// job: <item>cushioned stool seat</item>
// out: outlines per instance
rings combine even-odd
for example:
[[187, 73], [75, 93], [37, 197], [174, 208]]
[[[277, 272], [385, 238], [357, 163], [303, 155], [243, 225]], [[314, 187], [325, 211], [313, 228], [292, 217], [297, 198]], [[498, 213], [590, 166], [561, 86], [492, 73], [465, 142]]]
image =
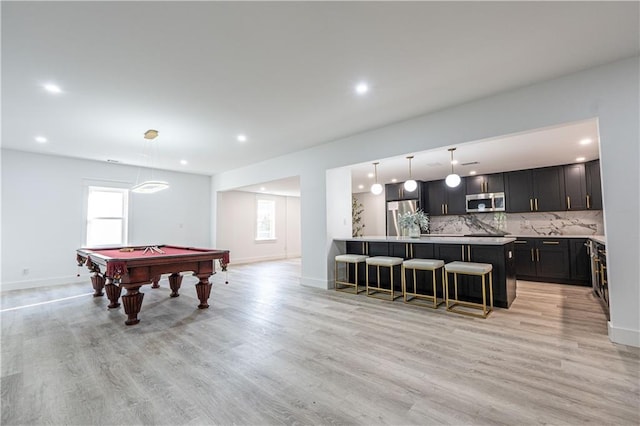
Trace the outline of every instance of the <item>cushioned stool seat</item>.
[[[373, 256], [375, 257], [370, 257], [365, 260], [367, 266], [366, 269], [366, 292], [367, 296], [386, 298], [378, 293], [388, 293], [392, 301], [401, 295], [401, 291], [397, 292], [400, 293], [396, 296], [396, 290], [394, 288], [394, 267], [402, 265], [403, 258], [382, 256]], [[387, 267], [390, 271], [390, 283], [389, 288], [381, 287], [380, 272], [380, 267]], [[377, 276], [376, 287], [370, 285], [369, 274], [369, 266], [376, 266]]]
[[[404, 302], [419, 301], [422, 299], [431, 301], [432, 303], [424, 305], [435, 309], [445, 301], [445, 290], [444, 285], [445, 281], [444, 270], [445, 261], [434, 259], [421, 259], [417, 258], [415, 259], [405, 260], [402, 265], [402, 286]], [[416, 270], [432, 271], [432, 294], [419, 293], [416, 288], [417, 283]], [[441, 281], [442, 289], [442, 298], [438, 300], [437, 293], [437, 279], [436, 272], [439, 268], [441, 271], [442, 277]], [[413, 291], [408, 291], [406, 280], [406, 270], [409, 269], [413, 271]]]
[[[352, 292], [356, 294], [364, 290], [358, 286], [358, 271], [360, 264], [364, 263], [368, 256], [364, 255], [349, 254], [335, 255], [335, 267], [334, 271], [335, 273], [334, 277], [335, 277], [334, 287], [336, 291]], [[338, 275], [340, 262], [345, 264], [345, 275], [344, 280], [340, 280]], [[350, 271], [350, 264], [354, 264], [355, 274], [355, 281], [351, 283], [349, 269]]]
[[[484, 263], [464, 262], [456, 261], [445, 264], [446, 292], [446, 307], [448, 311], [454, 312], [467, 315], [486, 318], [493, 309], [492, 269], [492, 265]], [[481, 276], [482, 294], [482, 304], [458, 300], [457, 283], [457, 275]], [[450, 273], [454, 274], [454, 298], [450, 297], [449, 284], [448, 278]], [[489, 278], [489, 293], [490, 307], [487, 307], [486, 294], [486, 284], [485, 279], [488, 274]], [[465, 307], [477, 309], [481, 309], [483, 313], [479, 314], [458, 308]]]

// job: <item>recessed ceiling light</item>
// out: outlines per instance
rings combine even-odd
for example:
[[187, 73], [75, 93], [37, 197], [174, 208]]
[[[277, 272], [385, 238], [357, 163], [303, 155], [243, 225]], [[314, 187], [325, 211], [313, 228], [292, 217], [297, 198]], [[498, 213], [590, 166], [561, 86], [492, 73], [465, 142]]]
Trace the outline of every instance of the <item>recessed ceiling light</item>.
[[356, 93], [360, 95], [362, 95], [368, 92], [369, 91], [369, 87], [366, 83], [362, 82], [358, 84], [357, 84], [355, 88]]
[[473, 170], [469, 172], [471, 176], [472, 175], [476, 175], [477, 172], [474, 170]]
[[593, 142], [593, 140], [589, 138], [584, 138], [586, 139], [582, 139], [580, 142], [581, 145], [587, 145]]
[[397, 181], [396, 177], [395, 179], [394, 177], [391, 181], [392, 183], [396, 183]]
[[361, 184], [359, 185], [358, 186], [359, 189], [364, 189], [364, 185]]
[[51, 83], [48, 83], [43, 86], [45, 90], [46, 90], [51, 93], [55, 93], [57, 94], [62, 93], [62, 91], [60, 87], [56, 85]]
[[262, 191], [265, 191], [267, 189], [264, 187], [260, 187], [261, 192]]
[[374, 177], [374, 173], [368, 173], [367, 176], [368, 178], [372, 178]]
[[42, 136], [37, 136], [36, 138], [35, 136], [35, 141], [39, 143], [45, 143], [47, 142], [47, 138], [46, 138]]
[[181, 166], [182, 165], [186, 165], [188, 164], [187, 160], [184, 160], [184, 159], [180, 161]]
[[458, 164], [458, 160], [452, 160], [450, 163], [454, 165], [457, 164]]
[[583, 162], [587, 159], [584, 157], [577, 157], [576, 160], [578, 162]]
[[237, 140], [240, 142], [246, 142], [247, 140], [247, 136], [243, 134], [238, 134], [237, 136]]

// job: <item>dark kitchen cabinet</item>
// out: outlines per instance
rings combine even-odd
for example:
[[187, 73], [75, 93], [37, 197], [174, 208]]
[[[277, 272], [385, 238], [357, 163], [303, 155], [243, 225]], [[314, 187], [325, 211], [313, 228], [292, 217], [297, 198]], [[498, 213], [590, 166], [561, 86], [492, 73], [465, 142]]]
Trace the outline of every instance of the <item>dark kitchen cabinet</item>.
[[507, 206], [507, 212], [561, 211], [565, 210], [564, 193], [564, 175], [562, 166], [549, 167], [509, 172], [505, 173], [505, 187]]
[[496, 174], [491, 174], [476, 176], [470, 176], [465, 178], [466, 184], [466, 194], [494, 193], [495, 192], [504, 192], [505, 188], [504, 179], [504, 173], [494, 173]]
[[562, 238], [518, 238], [515, 242], [515, 258], [516, 272], [518, 279], [533, 281], [583, 285], [589, 285], [589, 262], [584, 239]]
[[433, 216], [462, 214], [466, 214], [466, 189], [465, 178], [462, 178], [461, 184], [454, 188], [448, 187], [444, 180], [425, 182], [427, 186], [428, 213]]
[[423, 182], [419, 181], [416, 181], [418, 185], [414, 191], [409, 191], [405, 190], [404, 186], [404, 182], [399, 183], [385, 184], [385, 200], [388, 201], [415, 200], [421, 200], [422, 196], [423, 188], [422, 189]]
[[600, 172], [600, 164], [599, 160], [596, 160], [585, 163], [585, 172], [586, 194], [586, 209], [602, 210], [602, 194]]
[[584, 162], [579, 164], [565, 165], [564, 168], [565, 193], [566, 201], [566, 210], [587, 210], [587, 205], [585, 167]]
[[582, 281], [585, 285], [589, 285], [590, 278], [590, 259], [587, 247], [587, 240], [585, 239], [576, 238], [570, 240], [570, 245], [569, 249], [570, 257], [570, 279], [578, 281]]

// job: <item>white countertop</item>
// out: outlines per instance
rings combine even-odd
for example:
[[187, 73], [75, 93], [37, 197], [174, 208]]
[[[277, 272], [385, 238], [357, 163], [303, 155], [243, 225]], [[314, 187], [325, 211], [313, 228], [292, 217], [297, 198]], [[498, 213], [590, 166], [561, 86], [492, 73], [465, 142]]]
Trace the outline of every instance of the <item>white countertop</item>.
[[363, 237], [341, 238], [335, 238], [335, 240], [342, 241], [382, 242], [420, 243], [454, 244], [466, 244], [489, 245], [503, 245], [514, 241], [517, 239], [513, 237], [470, 237], [446, 235], [432, 235], [426, 236], [424, 235], [418, 238], [387, 236], [371, 236]]
[[373, 242], [377, 241], [415, 243], [467, 244], [492, 245], [502, 245], [514, 241], [518, 238], [575, 238], [590, 239], [602, 244], [606, 244], [606, 237], [603, 235], [510, 235], [503, 237], [470, 237], [459, 234], [424, 234], [419, 238], [387, 236], [374, 236], [343, 238], [335, 238], [335, 240], [342, 241], [354, 241]]

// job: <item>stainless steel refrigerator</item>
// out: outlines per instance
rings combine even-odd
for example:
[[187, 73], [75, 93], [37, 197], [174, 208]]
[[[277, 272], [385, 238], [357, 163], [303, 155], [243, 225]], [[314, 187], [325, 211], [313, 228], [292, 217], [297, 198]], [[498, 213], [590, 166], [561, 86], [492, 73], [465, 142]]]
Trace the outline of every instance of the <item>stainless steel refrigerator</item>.
[[405, 200], [403, 201], [393, 201], [387, 202], [386, 211], [387, 236], [398, 236], [402, 235], [402, 231], [398, 223], [398, 217], [402, 214], [408, 212], [416, 213], [417, 207], [417, 200]]

